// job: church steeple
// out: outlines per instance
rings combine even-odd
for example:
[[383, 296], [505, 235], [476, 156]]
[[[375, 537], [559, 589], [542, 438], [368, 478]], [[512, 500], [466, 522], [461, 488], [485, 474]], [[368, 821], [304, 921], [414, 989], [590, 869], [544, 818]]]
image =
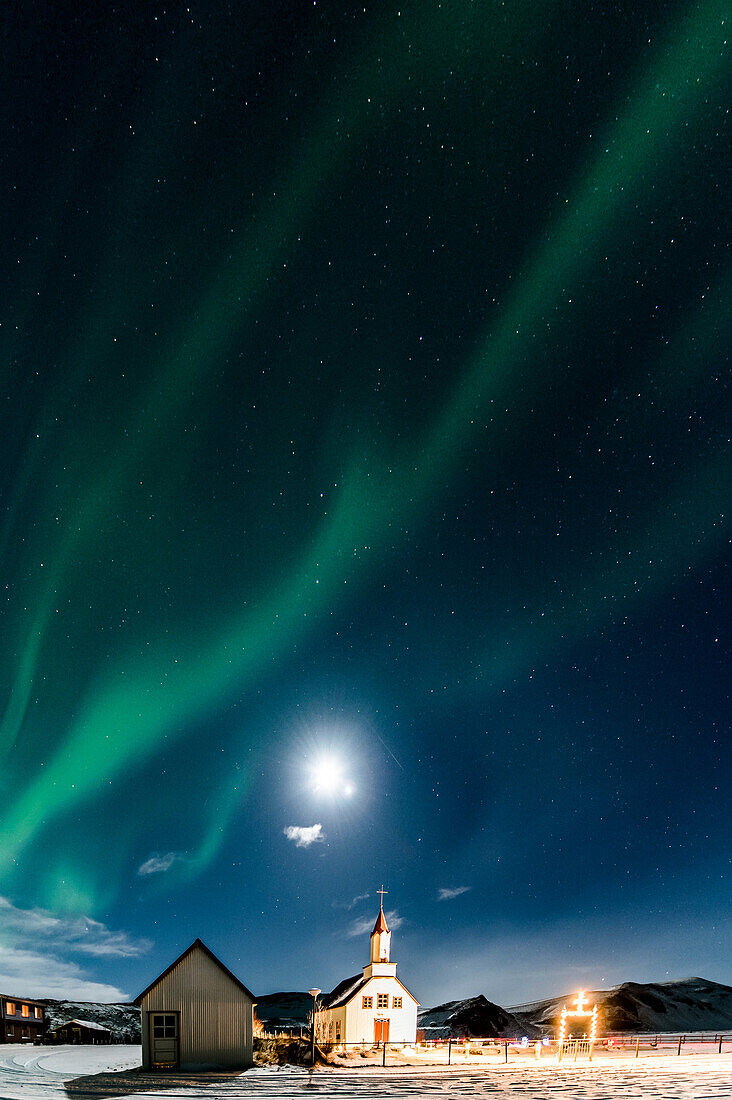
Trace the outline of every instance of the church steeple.
[[381, 898], [379, 912], [370, 939], [370, 963], [364, 972], [369, 971], [367, 976], [371, 976], [373, 965], [378, 964], [379, 972], [390, 973], [396, 970], [395, 964], [390, 963], [390, 953], [391, 935], [383, 909], [383, 896], [386, 892], [383, 887], [378, 892]]
[[382, 906], [371, 935], [371, 950], [370, 954], [371, 962], [389, 962], [390, 954], [390, 945], [391, 937]]

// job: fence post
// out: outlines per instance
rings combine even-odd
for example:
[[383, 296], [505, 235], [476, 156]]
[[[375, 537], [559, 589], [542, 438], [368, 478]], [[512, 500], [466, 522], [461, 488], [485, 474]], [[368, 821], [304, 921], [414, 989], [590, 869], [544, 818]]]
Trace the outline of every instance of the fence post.
[[718, 1053], [722, 1054], [722, 1047], [723, 1037], [720, 1033], [719, 1040]]
[[451, 1049], [452, 1041], [451, 1036], [448, 1040], [448, 1065], [452, 1064], [451, 1063]]
[[639, 1055], [639, 1049], [640, 1037], [637, 1037], [636, 1043], [635, 1058], [637, 1059]]
[[509, 1062], [508, 1061], [508, 1041], [506, 1038], [505, 1043], [505, 1063]]
[[677, 1051], [677, 1055], [680, 1056], [681, 1049], [682, 1037], [683, 1036], [679, 1035]]

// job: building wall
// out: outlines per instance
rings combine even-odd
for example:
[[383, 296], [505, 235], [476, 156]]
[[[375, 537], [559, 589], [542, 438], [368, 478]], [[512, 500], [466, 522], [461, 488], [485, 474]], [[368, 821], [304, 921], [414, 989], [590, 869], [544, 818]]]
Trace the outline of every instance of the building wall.
[[[416, 1040], [418, 1004], [394, 977], [373, 977], [344, 1008], [327, 1010], [327, 1024], [341, 1019], [341, 1037], [344, 1042], [373, 1044], [375, 1032], [374, 1021], [378, 1019], [389, 1019], [389, 1042], [413, 1044]], [[377, 1009], [379, 993], [389, 995], [389, 1009]], [[373, 1007], [368, 1009], [362, 1007], [362, 996], [373, 997]], [[393, 1008], [394, 996], [402, 998], [402, 1008]]]
[[[326, 1032], [323, 1042], [336, 1043], [336, 1024], [340, 1023], [340, 1042], [346, 1042], [346, 1006], [339, 1008], [325, 1011]], [[328, 1031], [329, 1025], [332, 1025], [332, 1029]]]
[[239, 1066], [253, 1064], [253, 1001], [198, 947], [189, 954], [145, 996], [141, 1003], [143, 1067], [150, 1068], [150, 1043], [149, 1012], [180, 1012], [180, 1066], [207, 1064]]
[[[4, 995], [0, 995], [0, 1043], [27, 1043], [43, 1036], [46, 1023], [44, 1006], [36, 1001]], [[16, 1010], [12, 1013], [7, 1012], [8, 1004], [12, 1004]], [[21, 1012], [24, 1005], [29, 1015], [24, 1017]], [[41, 1018], [36, 1018], [35, 1013], [36, 1009], [40, 1010]]]
[[[413, 1043], [416, 1039], [417, 1011], [417, 1004], [396, 979], [388, 977], [373, 977], [347, 1005], [347, 1042], [374, 1042], [374, 1019], [390, 1019], [389, 1041]], [[389, 1000], [389, 1009], [377, 1009], [377, 997], [379, 993], [388, 994]], [[362, 1007], [362, 996], [373, 997], [373, 1007], [367, 1010]], [[402, 998], [402, 1008], [392, 1008], [394, 996]]]
[[11, 1020], [0, 1020], [0, 1043], [27, 1043], [43, 1037], [45, 1027], [41, 1021]]

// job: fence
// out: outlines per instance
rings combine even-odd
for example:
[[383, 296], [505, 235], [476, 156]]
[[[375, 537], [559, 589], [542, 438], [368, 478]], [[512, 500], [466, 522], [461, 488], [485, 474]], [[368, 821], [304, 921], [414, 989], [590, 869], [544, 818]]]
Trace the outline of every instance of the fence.
[[[732, 1033], [621, 1034], [602, 1036], [593, 1041], [586, 1039], [530, 1039], [526, 1037], [503, 1038], [453, 1037], [426, 1040], [414, 1043], [389, 1041], [373, 1043], [316, 1042], [319, 1057], [329, 1060], [360, 1060], [371, 1065], [406, 1064], [459, 1066], [549, 1060], [556, 1064], [570, 1062], [591, 1061], [599, 1056], [606, 1060], [647, 1057], [652, 1054], [681, 1055], [695, 1053], [717, 1054], [732, 1053]], [[309, 1040], [307, 1029], [297, 1029], [291, 1036]]]

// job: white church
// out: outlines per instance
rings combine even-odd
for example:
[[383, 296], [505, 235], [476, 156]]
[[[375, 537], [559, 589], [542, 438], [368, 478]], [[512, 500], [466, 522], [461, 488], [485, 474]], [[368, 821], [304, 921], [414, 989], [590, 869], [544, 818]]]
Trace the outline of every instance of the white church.
[[322, 998], [324, 1041], [330, 1043], [414, 1043], [416, 1038], [418, 1002], [396, 976], [396, 963], [390, 960], [391, 936], [384, 913], [382, 896], [380, 910], [370, 938], [370, 963], [363, 968], [363, 972], [340, 982], [330, 993]]

